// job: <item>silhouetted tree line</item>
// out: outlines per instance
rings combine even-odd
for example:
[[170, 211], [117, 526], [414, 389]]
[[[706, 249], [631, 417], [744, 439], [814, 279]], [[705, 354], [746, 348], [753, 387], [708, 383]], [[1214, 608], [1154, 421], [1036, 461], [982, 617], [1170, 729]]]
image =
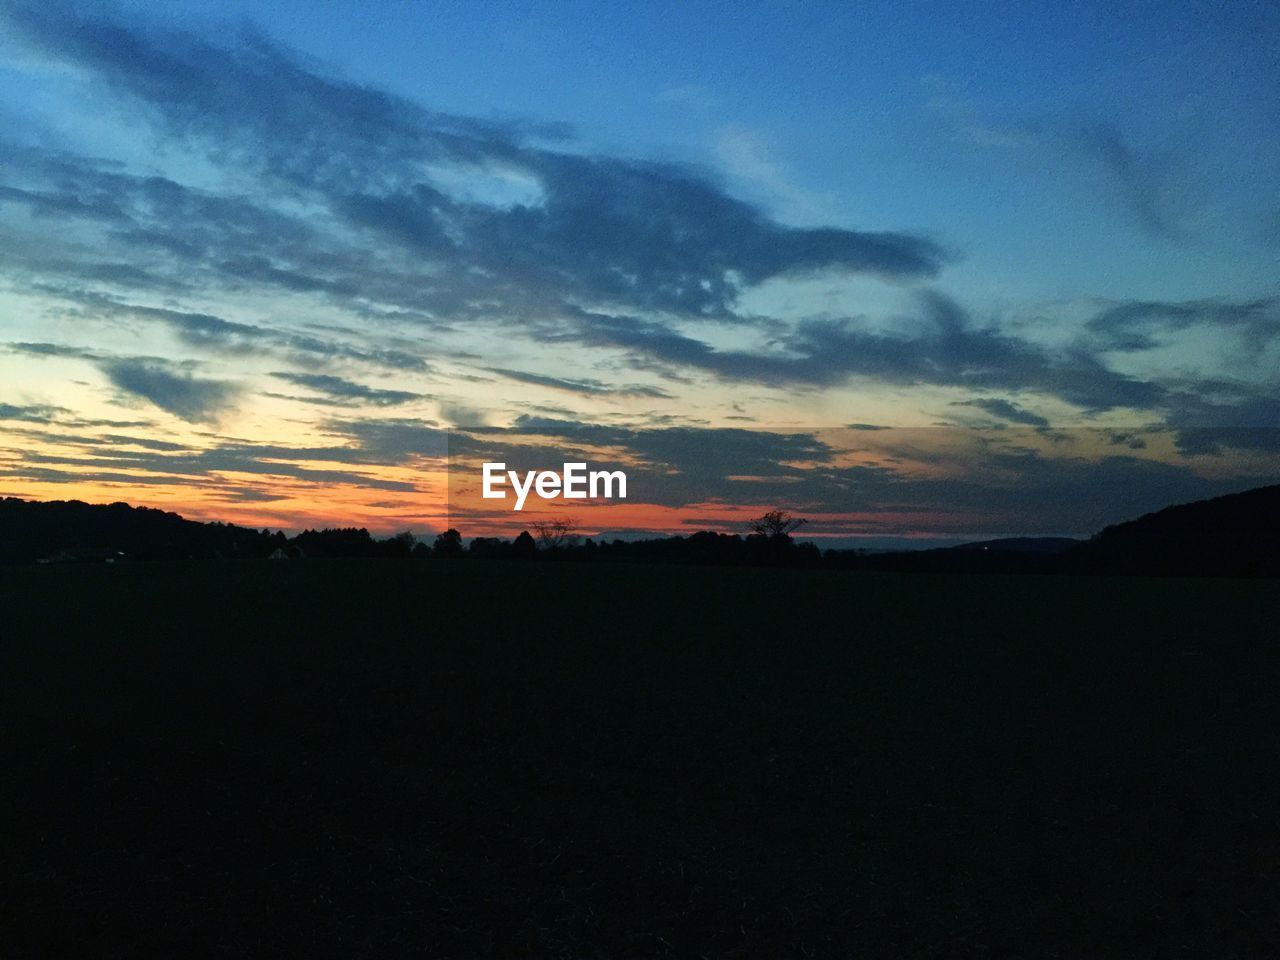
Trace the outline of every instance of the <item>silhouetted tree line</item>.
[[751, 522], [745, 535], [710, 532], [637, 540], [596, 540], [579, 536], [568, 519], [540, 521], [512, 540], [478, 536], [467, 544], [457, 529], [445, 530], [429, 544], [407, 531], [380, 540], [362, 528], [307, 530], [294, 536], [226, 524], [189, 521], [174, 513], [122, 504], [90, 505], [78, 501], [38, 502], [0, 499], [0, 562], [210, 559], [372, 558], [458, 560], [479, 559], [640, 562], [845, 569], [849, 570], [953, 573], [1034, 573], [1259, 576], [1280, 576], [1280, 485], [1170, 508], [1107, 528], [1086, 542], [1057, 538], [1021, 538], [926, 550], [874, 553], [858, 550], [821, 550], [812, 543], [797, 543], [792, 534], [804, 521], [778, 509]]
[[466, 551], [466, 557], [512, 559], [544, 558], [565, 562], [597, 561], [688, 563], [697, 564], [819, 566], [824, 562], [821, 551], [815, 545], [796, 543], [790, 539], [773, 541], [757, 535], [744, 536], [704, 531], [685, 537], [681, 536], [636, 540], [577, 538], [574, 542], [542, 544], [526, 531], [514, 540], [485, 537], [473, 539]]
[[309, 529], [290, 537], [279, 531], [255, 530], [229, 524], [193, 522], [171, 512], [125, 504], [93, 505], [77, 501], [36, 502], [9, 498], [0, 501], [0, 562], [62, 562], [116, 560], [368, 558], [417, 559], [456, 559], [475, 558], [648, 561], [735, 564], [779, 564], [813, 566], [822, 563], [821, 551], [810, 544], [796, 544], [789, 534], [800, 522], [767, 514], [757, 531], [745, 537], [707, 532], [649, 540], [597, 542], [577, 535], [570, 519], [541, 520], [512, 540], [479, 536], [467, 544], [457, 529], [444, 530], [429, 544], [407, 531], [380, 540], [363, 528]]

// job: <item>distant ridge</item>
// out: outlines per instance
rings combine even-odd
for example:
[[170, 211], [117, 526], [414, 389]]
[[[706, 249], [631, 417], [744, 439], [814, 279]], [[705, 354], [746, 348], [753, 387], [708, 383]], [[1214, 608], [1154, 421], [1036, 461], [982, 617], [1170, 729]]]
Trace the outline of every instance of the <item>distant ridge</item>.
[[1008, 553], [1057, 554], [1065, 553], [1084, 542], [1078, 539], [1066, 537], [1011, 537], [960, 544], [946, 549], [961, 551], [983, 550]]

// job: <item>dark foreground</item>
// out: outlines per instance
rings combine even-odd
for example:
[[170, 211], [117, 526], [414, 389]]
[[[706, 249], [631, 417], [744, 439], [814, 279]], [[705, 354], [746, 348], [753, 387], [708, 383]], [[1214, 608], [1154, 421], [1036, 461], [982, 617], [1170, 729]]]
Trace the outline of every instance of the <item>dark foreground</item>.
[[0, 568], [1, 932], [4, 957], [331, 957], [1266, 957], [1280, 953], [1280, 591], [1276, 582], [917, 576], [595, 565], [347, 562]]

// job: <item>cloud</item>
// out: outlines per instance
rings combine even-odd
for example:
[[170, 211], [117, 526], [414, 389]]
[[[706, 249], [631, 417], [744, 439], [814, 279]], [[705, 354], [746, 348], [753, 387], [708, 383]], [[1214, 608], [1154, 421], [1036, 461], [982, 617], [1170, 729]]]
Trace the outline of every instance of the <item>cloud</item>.
[[54, 357], [80, 359], [96, 361], [104, 358], [104, 354], [90, 349], [46, 342], [12, 342], [5, 345], [7, 349], [12, 352], [41, 357]]
[[[368, 334], [356, 344], [287, 329], [265, 327], [230, 320], [208, 313], [128, 303], [105, 295], [72, 288], [46, 287], [42, 291], [79, 305], [90, 315], [100, 317], [125, 317], [163, 324], [185, 345], [206, 351], [235, 356], [269, 352], [310, 363], [316, 359], [343, 360], [408, 372], [426, 372], [431, 368], [422, 356], [399, 349], [378, 346]], [[75, 349], [52, 345], [43, 346], [64, 352]], [[30, 349], [41, 345], [25, 344]]]
[[[188, 268], [216, 272], [224, 278], [343, 298], [361, 297], [437, 314], [501, 312], [501, 305], [586, 303], [733, 319], [736, 298], [743, 287], [796, 272], [840, 270], [906, 279], [934, 276], [944, 260], [943, 251], [927, 238], [899, 232], [787, 227], [726, 193], [704, 172], [679, 165], [563, 152], [532, 145], [529, 128], [434, 112], [397, 96], [321, 74], [256, 35], [230, 35], [218, 43], [155, 25], [144, 31], [100, 15], [82, 17], [58, 5], [13, 6], [7, 15], [11, 31], [46, 59], [68, 65], [122, 96], [161, 137], [256, 179], [255, 197], [218, 197], [157, 177], [139, 178], [29, 151], [16, 156], [24, 201], [73, 210], [90, 200], [95, 218], [109, 215], [117, 235], [188, 260]], [[532, 184], [527, 203], [484, 202], [486, 180]], [[281, 193], [326, 210], [327, 217], [303, 221], [273, 208], [272, 197]], [[400, 256], [373, 255], [365, 240], [400, 251]]]
[[834, 203], [832, 196], [812, 192], [799, 187], [781, 164], [774, 157], [764, 138], [752, 130], [739, 126], [732, 126], [721, 129], [716, 140], [716, 152], [720, 161], [732, 175], [757, 188], [795, 215], [800, 215], [808, 219], [821, 217]]
[[[244, 487], [244, 480], [237, 480], [235, 487], [219, 476], [212, 457], [207, 470], [183, 470], [177, 459], [154, 455], [142, 458], [126, 458], [120, 464], [130, 472], [107, 469], [113, 460], [101, 457], [80, 458], [39, 455], [18, 466], [0, 469], [0, 475], [33, 479], [51, 483], [99, 482], [120, 484], [179, 485], [217, 496], [219, 500], [271, 501], [284, 498], [276, 487]], [[312, 469], [289, 463], [263, 462], [249, 457], [233, 468], [238, 472], [254, 474], [262, 478], [259, 482], [274, 481], [281, 478], [323, 486], [342, 484], [374, 490], [411, 493], [419, 489], [413, 482], [386, 479], [352, 471]]]
[[959, 305], [940, 293], [927, 291], [919, 298], [924, 328], [912, 334], [871, 332], [849, 319], [804, 321], [779, 338], [783, 351], [766, 354], [736, 350], [718, 350], [657, 321], [579, 311], [577, 330], [542, 332], [550, 340], [577, 340], [588, 345], [617, 347], [662, 362], [701, 369], [726, 380], [755, 382], [775, 386], [832, 386], [860, 376], [903, 385], [926, 384], [987, 390], [992, 388], [1038, 391], [1095, 412], [1120, 407], [1152, 408], [1160, 403], [1165, 391], [1156, 384], [1110, 370], [1088, 351], [1077, 346], [1058, 353], [974, 322]]
[[1185, 301], [1130, 300], [1112, 304], [1093, 317], [1088, 324], [1090, 331], [1097, 335], [1105, 349], [1131, 351], [1147, 350], [1160, 345], [1162, 335], [1175, 331], [1197, 328], [1240, 333], [1256, 349], [1261, 349], [1280, 336], [1280, 298], [1264, 297], [1248, 300], [1205, 299]]
[[440, 414], [451, 426], [465, 428], [477, 428], [486, 426], [490, 420], [486, 411], [470, 405], [456, 402], [444, 402], [439, 405]]
[[981, 148], [1005, 151], [1033, 158], [1039, 164], [1052, 164], [1055, 176], [1061, 176], [1064, 169], [1092, 181], [1092, 189], [1110, 205], [1118, 209], [1142, 232], [1168, 241], [1183, 241], [1189, 237], [1188, 220], [1196, 205], [1183, 171], [1171, 159], [1138, 147], [1118, 124], [1099, 116], [1067, 116], [1051, 114], [1000, 120], [991, 116], [957, 86], [937, 77], [925, 79], [930, 96], [926, 107], [960, 139]]
[[47, 405], [28, 405], [22, 406], [0, 402], [0, 420], [24, 421], [34, 423], [46, 424], [54, 421], [62, 414], [69, 412], [64, 408]]
[[1182, 194], [1170, 172], [1152, 156], [1138, 152], [1115, 124], [1100, 119], [1074, 125], [1069, 132], [1084, 154], [1096, 160], [1111, 186], [1118, 201], [1140, 227], [1152, 235], [1171, 240], [1186, 239]]
[[289, 383], [309, 389], [325, 395], [332, 400], [343, 402], [361, 402], [381, 406], [397, 405], [424, 398], [422, 394], [404, 391], [372, 388], [334, 375], [318, 374], [303, 374], [284, 372], [273, 372], [272, 376]]
[[633, 385], [613, 386], [597, 380], [569, 379], [531, 373], [503, 368], [490, 367], [489, 371], [514, 381], [556, 389], [588, 396], [646, 397], [657, 399], [670, 399], [672, 395], [656, 387], [645, 385]]
[[952, 406], [973, 407], [1006, 421], [1036, 427], [1049, 427], [1049, 422], [1046, 418], [1027, 410], [1008, 400], [999, 398], [976, 398], [969, 400], [952, 402]]
[[348, 440], [350, 444], [345, 456], [357, 456], [364, 462], [402, 464], [417, 458], [444, 458], [450, 455], [453, 436], [448, 428], [435, 423], [414, 419], [365, 419], [353, 421], [333, 420], [324, 423], [325, 429], [330, 433]]
[[[424, 395], [367, 386], [348, 366], [417, 373], [432, 370], [416, 341], [386, 336], [389, 327], [441, 335], [524, 337], [548, 345], [621, 352], [632, 369], [654, 371], [695, 391], [702, 380], [760, 384], [795, 392], [866, 382], [969, 391], [966, 405], [1017, 424], [1042, 426], [1044, 418], [995, 394], [1054, 398], [1090, 413], [1126, 408], [1160, 413], [1191, 409], [1187, 395], [1208, 389], [1114, 370], [1104, 353], [1144, 349], [1170, 330], [1220, 323], [1270, 343], [1277, 330], [1275, 301], [1114, 304], [1088, 324], [1088, 338], [1049, 348], [920, 285], [936, 277], [950, 257], [933, 239], [906, 231], [790, 226], [731, 194], [712, 172], [684, 165], [593, 154], [548, 139], [565, 131], [447, 114], [333, 75], [254, 34], [231, 31], [215, 40], [59, 3], [10, 4], [1, 15], [8, 31], [42, 58], [90, 84], [134, 130], [159, 145], [153, 156], [169, 173], [38, 147], [0, 143], [0, 217], [23, 228], [0, 241], [6, 274], [22, 292], [71, 303], [82, 319], [161, 325], [183, 350], [238, 359], [270, 353], [281, 367], [342, 372], [282, 374], [278, 378], [315, 392], [312, 404], [394, 406]], [[991, 144], [1058, 155], [1068, 146], [1076, 164], [1102, 171], [1107, 188], [1145, 228], [1170, 238], [1180, 234], [1179, 195], [1166, 167], [1107, 123], [1056, 119], [1016, 126], [1017, 137], [987, 136]], [[901, 332], [852, 316], [826, 314], [786, 320], [748, 313], [741, 294], [764, 282], [821, 272], [884, 277], [917, 290], [915, 311]], [[194, 422], [207, 422], [233, 403], [238, 388], [155, 358], [109, 356], [90, 347], [24, 344], [27, 353], [76, 357], [98, 364], [119, 388]], [[517, 382], [593, 397], [670, 397], [664, 389], [494, 366], [490, 372]], [[741, 171], [786, 192], [777, 166], [742, 132], [726, 142]], [[321, 329], [298, 322], [317, 303], [351, 318], [349, 330]], [[458, 426], [484, 427], [487, 412], [445, 400], [441, 415]], [[769, 334], [764, 346], [746, 349], [736, 328]], [[263, 304], [261, 317], [246, 317], [234, 304]]]
[[190, 364], [176, 364], [164, 358], [151, 356], [122, 357], [86, 348], [42, 342], [16, 342], [5, 345], [10, 351], [38, 357], [52, 357], [85, 360], [94, 364], [119, 391], [145, 399], [167, 412], [193, 423], [213, 423], [234, 404], [241, 392], [241, 386], [224, 381], [195, 378], [189, 371]]
[[72, 219], [95, 219], [109, 221], [121, 221], [127, 218], [114, 198], [107, 195], [100, 195], [87, 198], [68, 191], [33, 191], [11, 186], [0, 185], [0, 203], [17, 203], [26, 206], [36, 215], [51, 217], [66, 217]]
[[1180, 452], [1189, 456], [1219, 455], [1231, 451], [1248, 451], [1266, 453], [1280, 453], [1280, 399], [1270, 386], [1259, 387], [1237, 384], [1219, 384], [1214, 397], [1185, 394], [1179, 396], [1177, 405], [1168, 415], [1168, 422], [1175, 430], [1175, 441]]
[[176, 373], [157, 363], [139, 360], [125, 359], [102, 361], [100, 367], [111, 383], [119, 390], [145, 399], [164, 410], [182, 419], [195, 423], [213, 423], [232, 406], [240, 390], [235, 384], [222, 381], [194, 378], [188, 374]]

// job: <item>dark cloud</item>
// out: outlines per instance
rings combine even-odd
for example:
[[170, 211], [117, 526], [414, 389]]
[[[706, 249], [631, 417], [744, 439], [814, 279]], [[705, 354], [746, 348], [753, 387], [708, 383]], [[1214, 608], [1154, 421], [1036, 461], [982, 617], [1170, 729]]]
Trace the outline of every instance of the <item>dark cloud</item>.
[[228, 276], [280, 287], [297, 292], [324, 292], [346, 297], [357, 295], [360, 289], [354, 281], [342, 279], [331, 280], [309, 275], [296, 270], [281, 269], [264, 257], [246, 257], [240, 256], [223, 261], [219, 266]]
[[1197, 328], [1239, 333], [1256, 349], [1264, 347], [1280, 335], [1280, 298], [1267, 297], [1242, 301], [1211, 299], [1188, 301], [1125, 301], [1108, 306], [1089, 321], [1089, 329], [1097, 335], [1106, 349], [1137, 351], [1162, 345], [1161, 337], [1169, 332]]
[[1114, 433], [1109, 437], [1108, 442], [1113, 446], [1123, 446], [1133, 450], [1141, 450], [1147, 448], [1147, 440], [1139, 433], [1131, 431], [1120, 431]]
[[[51, 59], [71, 64], [133, 101], [157, 130], [223, 165], [257, 176], [262, 198], [210, 196], [157, 177], [137, 178], [81, 160], [22, 153], [16, 175], [33, 182], [11, 186], [23, 202], [73, 212], [85, 204], [122, 239], [164, 251], [225, 279], [387, 304], [435, 315], [500, 314], [504, 305], [608, 304], [625, 309], [737, 319], [733, 309], [740, 289], [773, 277], [818, 270], [842, 270], [900, 278], [930, 277], [941, 267], [943, 252], [926, 238], [902, 233], [786, 227], [725, 192], [706, 173], [677, 165], [563, 153], [532, 144], [543, 131], [433, 112], [399, 97], [323, 75], [254, 35], [229, 36], [223, 45], [153, 26], [144, 31], [102, 16], [80, 17], [57, 4], [13, 6], [7, 14], [12, 32]], [[528, 195], [517, 203], [487, 202], [432, 180], [432, 167], [480, 182], [499, 176], [528, 183]], [[353, 241], [350, 232], [319, 227], [273, 210], [269, 198], [280, 193], [320, 204], [339, 222], [378, 242], [375, 248]]]
[[160, 408], [180, 418], [194, 423], [215, 422], [232, 406], [239, 392], [237, 385], [222, 381], [196, 378], [186, 373], [180, 373], [157, 363], [130, 359], [101, 361], [100, 368], [114, 386], [125, 393], [143, 398]]
[[615, 347], [666, 363], [702, 369], [726, 380], [748, 381], [777, 386], [831, 386], [861, 376], [898, 384], [925, 384], [982, 389], [1038, 390], [1094, 412], [1124, 406], [1152, 409], [1163, 398], [1163, 390], [1156, 384], [1111, 371], [1083, 347], [1054, 352], [988, 327], [977, 326], [955, 302], [934, 291], [921, 295], [923, 329], [907, 335], [868, 331], [853, 320], [809, 320], [778, 339], [785, 352], [763, 353], [716, 349], [661, 322], [580, 311], [576, 329], [541, 331], [542, 338], [554, 341], [576, 340], [594, 346]]
[[1049, 421], [1044, 417], [1027, 410], [1008, 400], [1000, 398], [976, 398], [969, 400], [952, 402], [952, 406], [969, 407], [976, 408], [1010, 423], [1015, 423], [1038, 427], [1049, 427]]
[[189, 448], [188, 444], [177, 443], [150, 438], [115, 434], [105, 434], [100, 437], [92, 438], [91, 445], [96, 445], [104, 441], [114, 446], [138, 446], [149, 450], [171, 452], [185, 450]]
[[6, 349], [12, 352], [41, 357], [54, 357], [80, 359], [95, 361], [104, 359], [105, 355], [99, 352], [90, 349], [46, 342], [13, 342], [6, 344]]
[[348, 454], [362, 458], [367, 462], [401, 464], [420, 458], [443, 458], [450, 455], [453, 436], [449, 430], [434, 423], [413, 419], [380, 419], [350, 421], [332, 420], [326, 423], [326, 429], [336, 436], [342, 437], [350, 443]]
[[656, 387], [645, 385], [631, 385], [613, 386], [597, 380], [569, 379], [549, 376], [502, 368], [486, 368], [491, 372], [511, 380], [589, 396], [604, 396], [645, 397], [659, 399], [670, 399], [670, 394]]
[[[102, 442], [110, 438], [71, 437], [55, 432], [46, 432], [39, 437], [44, 447], [81, 448], [85, 453], [26, 452], [23, 464], [10, 467], [6, 475], [29, 476], [54, 482], [73, 482], [78, 479], [128, 483], [132, 476], [141, 482], [178, 484], [204, 490], [229, 488], [234, 484], [223, 476], [228, 473], [252, 475], [265, 483], [281, 478], [319, 484], [343, 483], [380, 490], [412, 492], [419, 488], [412, 481], [383, 479], [360, 470], [407, 460], [404, 454], [389, 458], [352, 444], [314, 447], [303, 447], [224, 441], [202, 450], [192, 450], [181, 444], [121, 437], [108, 448]], [[351, 466], [348, 470], [315, 466], [334, 463]]]
[[190, 371], [191, 364], [177, 364], [160, 357], [121, 357], [94, 350], [67, 345], [38, 342], [18, 342], [7, 344], [8, 350], [33, 356], [67, 358], [89, 361], [101, 370], [111, 384], [124, 393], [145, 399], [167, 412], [193, 423], [213, 423], [232, 406], [242, 390], [238, 385], [224, 381], [196, 378]]
[[1232, 451], [1280, 453], [1280, 397], [1270, 388], [1236, 384], [1220, 384], [1212, 398], [1201, 395], [1182, 394], [1178, 406], [1169, 414], [1168, 422], [1175, 430], [1175, 440], [1179, 451], [1188, 456], [1217, 455]]
[[66, 190], [56, 191], [27, 190], [12, 186], [0, 185], [0, 205], [17, 203], [26, 207], [35, 215], [65, 217], [75, 220], [88, 220], [123, 221], [128, 218], [114, 197], [101, 193], [87, 197]]
[[732, 428], [669, 427], [660, 429], [624, 427], [521, 415], [508, 432], [550, 438], [582, 446], [619, 447], [653, 466], [703, 473], [709, 468], [715, 470], [718, 457], [737, 474], [776, 470], [784, 463], [795, 461], [826, 461], [833, 453], [826, 443], [807, 432], [790, 433]]
[[1249, 451], [1270, 454], [1280, 454], [1280, 428], [1246, 428], [1226, 426], [1211, 427], [1181, 427], [1176, 432], [1177, 449], [1186, 456], [1219, 455], [1229, 452]]
[[22, 421], [45, 424], [53, 422], [61, 415], [69, 412], [64, 408], [46, 405], [28, 405], [22, 406], [0, 402], [0, 420]]
[[[0, 475], [56, 483], [98, 482], [123, 484], [170, 485], [175, 482], [175, 477], [162, 472], [152, 473], [122, 472], [105, 469], [103, 461], [97, 457], [83, 459], [35, 457], [28, 463], [0, 470]], [[347, 484], [373, 490], [412, 493], [419, 489], [412, 482], [388, 480], [352, 472], [310, 469], [288, 464], [259, 465], [252, 471], [261, 477], [261, 482], [282, 478], [320, 485]], [[183, 479], [181, 485], [204, 492], [221, 494], [218, 498], [251, 501], [268, 501], [283, 498], [269, 489], [229, 485], [226, 480], [215, 479]], [[146, 463], [128, 463], [131, 471], [151, 469], [164, 470], [165, 464], [156, 457]], [[41, 462], [59, 464], [64, 466], [32, 466]]]
[[337, 401], [367, 403], [378, 406], [397, 405], [424, 398], [422, 394], [397, 390], [377, 389], [332, 375], [322, 374], [303, 374], [284, 372], [275, 372], [271, 375], [288, 383], [315, 391]]

